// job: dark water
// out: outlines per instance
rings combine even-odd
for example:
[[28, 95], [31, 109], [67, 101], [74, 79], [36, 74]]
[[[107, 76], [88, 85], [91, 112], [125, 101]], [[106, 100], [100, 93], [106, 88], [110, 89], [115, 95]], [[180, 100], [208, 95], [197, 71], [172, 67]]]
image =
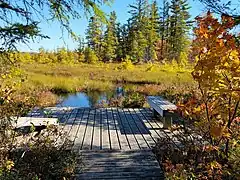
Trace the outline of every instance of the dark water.
[[98, 106], [102, 102], [107, 102], [112, 98], [120, 97], [125, 95], [123, 88], [119, 87], [115, 89], [115, 90], [107, 92], [100, 92], [96, 91], [86, 92], [88, 93], [81, 92], [73, 94], [62, 95], [61, 97], [62, 101], [58, 104], [57, 103], [57, 107], [62, 107], [60, 106], [67, 107], [94, 107]]

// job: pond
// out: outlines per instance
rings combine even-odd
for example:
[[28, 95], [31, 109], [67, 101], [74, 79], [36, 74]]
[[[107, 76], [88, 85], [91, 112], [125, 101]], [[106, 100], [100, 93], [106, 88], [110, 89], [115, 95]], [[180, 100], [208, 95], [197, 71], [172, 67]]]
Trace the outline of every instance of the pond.
[[103, 102], [107, 102], [112, 98], [122, 97], [126, 94], [125, 93], [122, 87], [117, 87], [115, 90], [106, 92], [93, 91], [87, 92], [82, 92], [71, 94], [61, 95], [60, 98], [61, 99], [60, 103], [57, 104], [57, 107], [95, 107], [102, 103]]

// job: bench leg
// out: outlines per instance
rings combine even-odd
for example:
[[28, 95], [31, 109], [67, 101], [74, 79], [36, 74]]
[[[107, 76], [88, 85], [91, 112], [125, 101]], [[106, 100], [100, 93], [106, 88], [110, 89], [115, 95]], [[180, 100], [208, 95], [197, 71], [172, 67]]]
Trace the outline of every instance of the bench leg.
[[164, 117], [163, 118], [163, 128], [166, 129], [167, 129], [172, 126], [172, 116], [168, 115]]
[[154, 109], [153, 110], [153, 116], [156, 117], [159, 115], [157, 111]]

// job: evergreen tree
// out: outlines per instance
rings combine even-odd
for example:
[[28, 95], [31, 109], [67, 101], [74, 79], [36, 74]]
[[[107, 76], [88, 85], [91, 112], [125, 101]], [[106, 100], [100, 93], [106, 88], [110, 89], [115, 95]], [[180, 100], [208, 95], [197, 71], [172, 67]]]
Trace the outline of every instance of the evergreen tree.
[[117, 55], [118, 42], [117, 31], [117, 26], [116, 21], [117, 17], [115, 11], [111, 12], [109, 21], [107, 25], [106, 31], [104, 39], [104, 51], [103, 49], [104, 55], [104, 59], [107, 61], [111, 61], [115, 59], [116, 59]]
[[156, 60], [157, 58], [156, 48], [156, 44], [159, 39], [160, 25], [160, 19], [157, 2], [155, 0], [151, 5], [149, 17], [148, 24], [148, 26], [146, 30], [147, 36], [147, 60]]
[[162, 60], [168, 57], [165, 56], [168, 54], [168, 48], [169, 30], [169, 2], [167, 0], [163, 0], [163, 3], [160, 20], [160, 36], [161, 40], [159, 41], [159, 45], [158, 49], [159, 53], [158, 57]]
[[130, 25], [129, 30], [129, 36], [128, 38], [130, 46], [130, 50], [129, 55], [132, 57], [133, 61], [138, 61], [138, 62], [143, 60], [146, 59], [146, 50], [148, 43], [147, 44], [146, 34], [147, 28], [146, 30], [148, 19], [147, 20], [148, 5], [148, 1], [146, 0], [137, 0], [136, 4], [132, 5], [130, 5], [131, 10], [128, 12], [133, 16], [129, 19], [129, 23], [128, 24]]
[[130, 47], [129, 43], [130, 45], [129, 38], [129, 27], [131, 27], [127, 24], [122, 25], [118, 24], [117, 27], [117, 31], [118, 47], [116, 51], [117, 53], [117, 59], [120, 60], [127, 57], [125, 56], [129, 54]]
[[95, 16], [91, 17], [89, 22], [88, 29], [87, 28], [86, 36], [88, 47], [92, 49], [98, 56], [99, 57], [101, 57], [102, 53], [102, 37], [103, 35], [102, 30], [102, 26], [103, 26], [101, 21], [99, 17], [98, 16]]
[[190, 16], [188, 11], [190, 7], [189, 6], [187, 2], [187, 0], [172, 0], [170, 5], [171, 15], [169, 20], [170, 20], [169, 34], [170, 36], [168, 41], [169, 47], [169, 58], [174, 59], [176, 59], [178, 63], [181, 52], [185, 52], [188, 42], [188, 38], [187, 34], [189, 30], [189, 24], [191, 23], [189, 20]]

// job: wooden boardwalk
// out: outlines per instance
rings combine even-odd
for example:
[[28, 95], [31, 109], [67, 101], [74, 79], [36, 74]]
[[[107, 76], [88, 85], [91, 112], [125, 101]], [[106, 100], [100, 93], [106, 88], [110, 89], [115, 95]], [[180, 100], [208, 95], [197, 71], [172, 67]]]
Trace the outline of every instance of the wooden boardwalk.
[[44, 117], [49, 116], [58, 118], [60, 122], [60, 129], [67, 134], [68, 138], [73, 142], [73, 150], [82, 154], [85, 166], [82, 174], [78, 173], [77, 179], [163, 179], [163, 174], [155, 157], [151, 150], [158, 138], [165, 136], [169, 133], [162, 129], [163, 125], [160, 121], [153, 117], [153, 113], [151, 109], [147, 108], [137, 109], [107, 108], [100, 108], [96, 109], [86, 108], [48, 108], [44, 110], [35, 110], [28, 116], [39, 117]]

